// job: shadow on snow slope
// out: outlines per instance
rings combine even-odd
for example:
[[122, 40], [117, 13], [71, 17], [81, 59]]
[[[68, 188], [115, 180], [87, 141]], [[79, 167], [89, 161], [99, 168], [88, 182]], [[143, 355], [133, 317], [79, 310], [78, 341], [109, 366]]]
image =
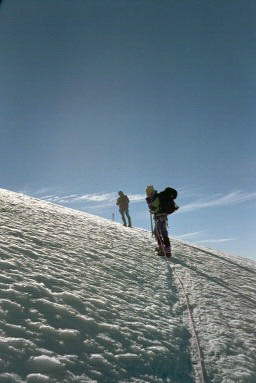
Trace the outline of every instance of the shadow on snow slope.
[[239, 258], [230, 259], [230, 256], [218, 254], [189, 245], [174, 241], [175, 256], [172, 260], [176, 271], [182, 279], [188, 294], [202, 349], [209, 382], [216, 383], [230, 382], [243, 383], [252, 383], [256, 381], [256, 348], [255, 344], [256, 334], [256, 301], [255, 297], [256, 289], [255, 269], [256, 263], [250, 260]]

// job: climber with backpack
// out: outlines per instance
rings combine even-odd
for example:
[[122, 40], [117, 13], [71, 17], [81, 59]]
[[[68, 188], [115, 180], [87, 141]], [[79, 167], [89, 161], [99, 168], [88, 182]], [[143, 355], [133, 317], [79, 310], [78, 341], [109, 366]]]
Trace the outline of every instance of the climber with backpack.
[[148, 205], [150, 212], [154, 218], [155, 226], [153, 232], [157, 241], [158, 245], [157, 251], [159, 255], [170, 257], [171, 255], [171, 245], [169, 240], [167, 227], [168, 223], [168, 215], [173, 213], [179, 208], [174, 201], [177, 196], [177, 192], [175, 189], [168, 187], [161, 192], [157, 192], [152, 185], [148, 185], [146, 189], [146, 201]]

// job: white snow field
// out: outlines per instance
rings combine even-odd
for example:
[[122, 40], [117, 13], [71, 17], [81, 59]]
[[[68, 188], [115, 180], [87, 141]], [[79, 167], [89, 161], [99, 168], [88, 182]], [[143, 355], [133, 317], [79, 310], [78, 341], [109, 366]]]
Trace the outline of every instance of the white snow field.
[[[175, 383], [206, 382], [222, 383], [237, 382], [256, 383], [256, 263], [250, 260], [201, 249], [173, 240], [173, 258], [169, 261], [154, 254], [155, 243], [150, 234], [143, 230], [126, 228], [118, 223], [28, 197], [24, 195], [0, 189], [0, 268], [0, 382], [52, 383], [56, 382], [143, 383], [171, 382]], [[189, 303], [189, 310], [180, 279], [183, 284]], [[197, 339], [193, 331], [193, 323], [196, 330]]]

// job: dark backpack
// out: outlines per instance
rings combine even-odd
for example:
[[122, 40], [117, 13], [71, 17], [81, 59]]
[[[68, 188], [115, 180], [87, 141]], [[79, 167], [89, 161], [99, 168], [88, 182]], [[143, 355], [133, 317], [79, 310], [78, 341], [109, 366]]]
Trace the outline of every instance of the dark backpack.
[[176, 190], [172, 188], [168, 187], [166, 189], [158, 194], [158, 196], [160, 203], [160, 210], [162, 213], [171, 214], [177, 210], [179, 208], [174, 201], [177, 197], [178, 194]]

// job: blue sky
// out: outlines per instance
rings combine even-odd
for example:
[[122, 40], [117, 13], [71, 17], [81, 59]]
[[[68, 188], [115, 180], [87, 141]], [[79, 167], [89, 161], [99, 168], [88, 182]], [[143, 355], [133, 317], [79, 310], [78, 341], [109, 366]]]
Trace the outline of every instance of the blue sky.
[[116, 219], [121, 221], [115, 206], [118, 190], [122, 190], [131, 197], [130, 209], [134, 226], [149, 228], [150, 224], [144, 198], [146, 184], [152, 184], [159, 190], [167, 186], [175, 187], [179, 192], [178, 203], [182, 209], [170, 217], [169, 232], [176, 237], [233, 254], [256, 258], [255, 219], [256, 202], [255, 107], [256, 84], [255, 25], [256, 3], [252, 0], [223, 1], [119, 0], [46, 0], [38, 2], [33, 0], [6, 0], [1, 3], [0, 24], [0, 123], [1, 187], [31, 195], [108, 218], [114, 213]]

